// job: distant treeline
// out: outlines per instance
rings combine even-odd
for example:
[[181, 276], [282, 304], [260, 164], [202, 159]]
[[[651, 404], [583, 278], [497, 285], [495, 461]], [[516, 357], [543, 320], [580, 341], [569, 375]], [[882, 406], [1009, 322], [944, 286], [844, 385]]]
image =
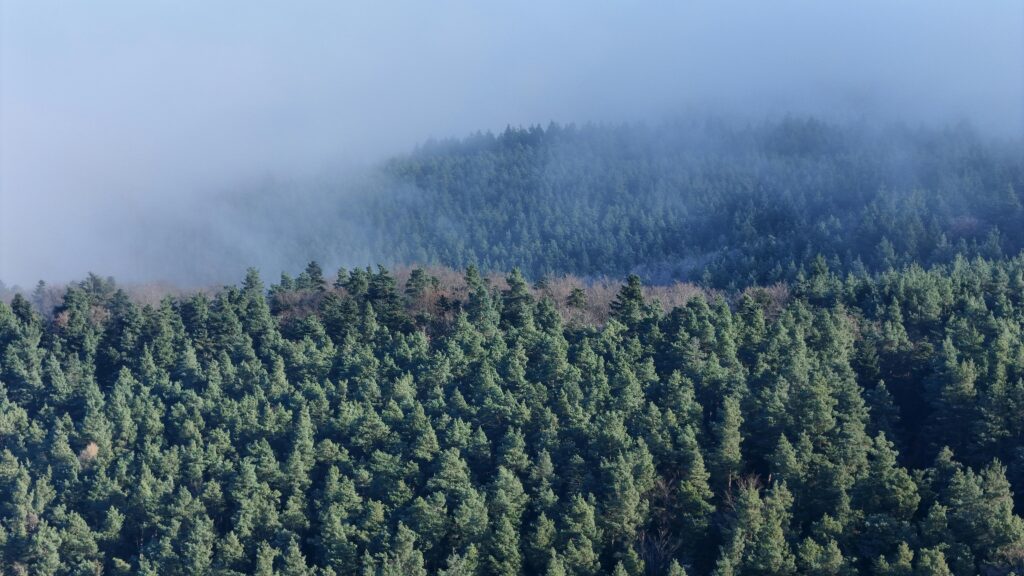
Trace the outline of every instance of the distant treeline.
[[253, 270], [240, 285], [140, 305], [112, 282], [95, 276], [71, 286], [44, 316], [21, 294], [0, 307], [0, 572], [5, 574], [428, 575], [769, 575], [1003, 575], [1024, 570], [1024, 521], [1013, 510], [1024, 488], [1024, 257], [997, 260], [955, 258], [948, 266], [895, 268], [875, 276], [838, 274], [820, 257], [790, 284], [723, 294], [691, 286], [646, 290], [635, 275], [618, 286], [585, 286], [570, 279], [529, 285], [518, 271], [490, 281], [472, 267], [459, 279], [413, 268], [399, 278], [383, 268], [346, 270], [330, 278], [315, 264], [267, 289]]
[[370, 224], [373, 252], [382, 261], [438, 263], [461, 268], [471, 264], [496, 272], [518, 267], [531, 279], [570, 273], [586, 276], [622, 276], [632, 271], [655, 283], [683, 279], [721, 288], [794, 280], [820, 253], [834, 270], [875, 272], [914, 262], [926, 265], [951, 262], [955, 255], [994, 257], [1017, 254], [1024, 246], [1024, 143], [992, 141], [963, 126], [942, 129], [878, 128], [833, 125], [816, 119], [790, 118], [742, 128], [712, 121], [667, 123], [655, 127], [567, 126], [532, 127], [425, 144], [412, 154], [393, 159], [383, 168], [401, 194], [374, 194], [355, 207], [346, 199], [343, 213], [357, 211]]
[[485, 275], [519, 268], [531, 282], [570, 274], [589, 279], [637, 274], [648, 284], [696, 283], [706, 288], [734, 290], [797, 280], [820, 254], [837, 274], [871, 274], [914, 263], [926, 266], [951, 263], [956, 256], [998, 259], [1024, 250], [1024, 139], [999, 141], [965, 127], [921, 128], [839, 125], [809, 118], [785, 118], [752, 125], [707, 121], [668, 122], [648, 127], [598, 125], [533, 127], [427, 143], [411, 152], [371, 166], [308, 179], [261, 180], [161, 214], [121, 223], [146, 240], [126, 249], [140, 268], [123, 270], [134, 281], [164, 280], [188, 288], [233, 282], [250, 265], [275, 273], [313, 259], [334, 266], [446, 266], [461, 270], [473, 264]]

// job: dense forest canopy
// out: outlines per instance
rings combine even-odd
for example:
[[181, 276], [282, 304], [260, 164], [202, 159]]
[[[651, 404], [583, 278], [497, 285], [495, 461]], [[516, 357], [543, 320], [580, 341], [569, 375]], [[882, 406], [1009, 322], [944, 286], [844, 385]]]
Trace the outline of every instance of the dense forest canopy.
[[613, 294], [565, 281], [529, 284], [517, 270], [498, 282], [469, 267], [462, 280], [415, 268], [400, 281], [384, 268], [342, 270], [332, 279], [315, 263], [267, 290], [255, 270], [240, 285], [139, 306], [111, 281], [94, 277], [70, 286], [54, 310], [38, 310], [20, 294], [0, 311], [0, 566], [10, 574], [556, 574], [957, 574], [1006, 574], [1024, 569], [1024, 521], [1013, 510], [1024, 495], [1024, 258], [995, 260], [955, 258], [948, 266], [899, 268], [875, 276], [836, 274], [821, 257], [791, 285], [724, 293], [683, 286], [658, 292], [631, 275]]
[[372, 210], [386, 256], [397, 261], [436, 262], [459, 267], [474, 264], [499, 271], [519, 267], [531, 278], [563, 273], [622, 276], [632, 271], [658, 281], [703, 278], [719, 287], [734, 287], [792, 279], [820, 253], [834, 268], [876, 271], [911, 262], [928, 264], [952, 261], [954, 254], [1013, 255], [1023, 248], [1021, 196], [1024, 191], [1024, 145], [988, 140], [964, 126], [941, 129], [876, 128], [832, 124], [811, 118], [789, 118], [742, 128], [709, 121], [668, 123], [651, 128], [598, 126], [509, 129], [499, 135], [483, 134], [461, 140], [433, 143], [387, 164], [387, 171], [416, 189], [418, 196], [406, 205], [377, 206]]

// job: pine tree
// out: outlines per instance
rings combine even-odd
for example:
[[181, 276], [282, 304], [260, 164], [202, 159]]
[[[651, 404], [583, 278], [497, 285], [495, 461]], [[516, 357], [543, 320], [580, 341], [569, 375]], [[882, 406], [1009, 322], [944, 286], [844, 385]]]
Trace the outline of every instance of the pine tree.
[[486, 543], [486, 555], [484, 559], [484, 567], [487, 573], [497, 576], [515, 576], [520, 573], [522, 561], [519, 549], [519, 538], [517, 528], [508, 514], [497, 517], [493, 522]]
[[426, 576], [427, 574], [422, 553], [414, 547], [418, 536], [403, 524], [399, 523], [392, 550], [383, 561], [378, 572], [382, 576]]
[[914, 557], [914, 553], [906, 542], [900, 542], [894, 554], [889, 558], [882, 556], [876, 557], [874, 572], [880, 574], [890, 574], [894, 576], [913, 576], [913, 568], [912, 564]]
[[640, 278], [634, 274], [630, 274], [627, 279], [626, 283], [620, 290], [610, 308], [612, 316], [631, 329], [636, 329], [645, 317], [648, 311], [647, 305], [644, 300]]
[[751, 482], [739, 483], [735, 509], [735, 518], [722, 547], [714, 574], [793, 574], [796, 570], [796, 562], [785, 535], [789, 525], [792, 496], [783, 484], [774, 485], [762, 500], [757, 485]]
[[620, 544], [631, 542], [635, 539], [637, 528], [646, 520], [647, 505], [635, 480], [633, 468], [622, 453], [612, 460], [602, 460], [601, 465], [602, 484], [605, 490], [600, 501], [600, 512], [598, 516], [605, 537], [611, 542]]
[[893, 448], [893, 444], [887, 440], [884, 434], [880, 433], [875, 439], [869, 457], [869, 466], [866, 477], [856, 486], [854, 496], [855, 503], [868, 514], [884, 514], [900, 520], [909, 520], [916, 512], [920, 499], [917, 488], [912, 478], [897, 462], [897, 454]]
[[550, 563], [549, 552], [553, 553], [557, 532], [555, 523], [542, 511], [534, 522], [525, 547], [524, 563], [526, 570], [535, 573], [542, 573]]
[[717, 419], [714, 424], [715, 444], [710, 462], [712, 478], [719, 486], [729, 485], [741, 472], [742, 462], [741, 444], [743, 440], [740, 429], [743, 422], [740, 407], [740, 403], [737, 398], [730, 396], [723, 400]]
[[543, 573], [547, 576], [565, 576], [568, 574], [563, 560], [553, 548], [550, 552], [550, 556], [547, 562], [547, 570]]
[[571, 500], [562, 532], [566, 540], [561, 559], [566, 571], [570, 573], [588, 575], [596, 574], [600, 568], [600, 544], [602, 537], [595, 520], [595, 506], [577, 493]]
[[471, 323], [486, 334], [491, 334], [497, 329], [500, 318], [498, 311], [496, 310], [487, 286], [484, 282], [475, 266], [468, 266], [465, 275], [465, 282], [469, 291], [469, 296], [466, 305], [466, 312]]
[[478, 573], [479, 563], [478, 555], [476, 546], [470, 545], [462, 555], [453, 553], [448, 559], [446, 564], [446, 568], [438, 571], [438, 576], [474, 576]]
[[254, 570], [253, 572], [254, 576], [275, 576], [274, 563], [276, 558], [280, 552], [269, 543], [264, 541], [259, 544], [257, 548], [257, 552]]
[[521, 272], [516, 267], [506, 279], [509, 287], [502, 294], [502, 309], [501, 318], [503, 327], [525, 330], [533, 328], [533, 299], [529, 292], [528, 286]]
[[296, 540], [293, 537], [289, 542], [287, 549], [285, 553], [282, 567], [280, 571], [281, 576], [310, 576], [311, 570], [307, 565], [306, 560]]
[[686, 576], [686, 572], [676, 559], [672, 561], [666, 574], [668, 576]]
[[914, 563], [914, 576], [952, 576], [953, 573], [948, 566], [944, 555], [941, 549], [929, 548], [924, 548], [919, 551]]

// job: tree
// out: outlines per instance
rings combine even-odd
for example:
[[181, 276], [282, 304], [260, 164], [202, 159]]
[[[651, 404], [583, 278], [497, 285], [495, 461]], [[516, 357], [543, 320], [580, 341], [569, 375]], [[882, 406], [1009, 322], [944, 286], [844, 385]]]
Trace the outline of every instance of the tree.
[[284, 559], [282, 568], [280, 572], [281, 576], [309, 576], [311, 572], [302, 553], [297, 541], [293, 537], [289, 542], [287, 549], [284, 555]]
[[572, 308], [581, 309], [585, 308], [587, 304], [587, 299], [585, 291], [579, 287], [574, 287], [570, 293], [566, 300], [566, 305]]
[[741, 482], [738, 487], [733, 523], [729, 529], [715, 570], [715, 574], [792, 574], [796, 572], [796, 562], [785, 536], [788, 527], [792, 497], [784, 484], [773, 485], [762, 500], [757, 485], [751, 482]]
[[478, 572], [478, 556], [477, 549], [474, 545], [470, 545], [462, 555], [453, 553], [447, 560], [446, 568], [438, 572], [438, 576], [475, 576]]
[[731, 395], [723, 400], [717, 419], [714, 425], [714, 433], [716, 442], [711, 460], [711, 471], [712, 479], [720, 486], [731, 484], [732, 480], [741, 472], [742, 462], [741, 444], [743, 440], [740, 428], [743, 421], [739, 400]]
[[409, 303], [414, 305], [420, 301], [426, 293], [428, 287], [437, 287], [439, 282], [437, 278], [428, 274], [423, 268], [414, 268], [411, 272], [405, 286], [404, 293], [406, 298]]
[[566, 576], [567, 574], [566, 568], [563, 561], [556, 551], [552, 549], [550, 552], [550, 556], [548, 559], [547, 568], [545, 572], [545, 576]]
[[487, 286], [481, 277], [476, 267], [471, 265], [466, 269], [465, 280], [469, 294], [466, 306], [466, 312], [471, 323], [486, 334], [491, 334], [497, 329], [500, 318], [500, 314], [495, 307]]
[[299, 276], [296, 281], [296, 288], [303, 290], [325, 291], [326, 287], [326, 282], [324, 278], [322, 269], [318, 263], [314, 261], [310, 261], [303, 272]]
[[606, 488], [601, 500], [599, 519], [605, 536], [611, 542], [621, 544], [632, 542], [636, 536], [637, 528], [646, 520], [647, 510], [647, 503], [642, 497], [640, 489], [637, 485], [631, 463], [621, 453], [613, 460], [601, 460], [602, 485]]
[[926, 548], [919, 551], [914, 564], [914, 576], [952, 576], [952, 573], [947, 564], [942, 549]]
[[522, 561], [519, 549], [519, 541], [518, 532], [515, 525], [507, 513], [494, 520], [486, 544], [487, 553], [483, 564], [488, 574], [493, 574], [497, 576], [515, 576], [519, 574], [522, 566]]
[[270, 544], [264, 541], [258, 545], [255, 566], [253, 573], [256, 576], [275, 576], [274, 563], [276, 558], [280, 552]]
[[910, 475], [897, 463], [897, 454], [883, 432], [874, 438], [873, 446], [869, 453], [869, 466], [866, 477], [855, 487], [854, 501], [862, 510], [869, 514], [886, 514], [900, 520], [910, 520], [916, 511], [920, 500], [916, 486]]
[[646, 315], [648, 311], [643, 295], [640, 278], [634, 274], [627, 276], [627, 282], [620, 290], [610, 308], [612, 316], [631, 329], [637, 328]]
[[533, 327], [533, 299], [529, 292], [529, 288], [520, 270], [516, 267], [506, 279], [509, 287], [502, 294], [502, 327], [525, 330]]
[[561, 560], [567, 572], [588, 575], [597, 573], [600, 568], [600, 543], [602, 538], [595, 519], [595, 506], [589, 501], [578, 494], [572, 498], [565, 520], [562, 533], [565, 540], [564, 549]]
[[686, 572], [676, 559], [672, 561], [667, 572], [667, 576], [686, 576]]

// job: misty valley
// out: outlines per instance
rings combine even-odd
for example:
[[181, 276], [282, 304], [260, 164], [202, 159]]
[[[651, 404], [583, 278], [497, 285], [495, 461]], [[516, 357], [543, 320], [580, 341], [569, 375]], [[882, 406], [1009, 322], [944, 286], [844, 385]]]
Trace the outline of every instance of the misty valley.
[[[876, 126], [789, 116], [746, 126], [707, 119], [643, 125], [548, 125], [432, 141], [381, 163], [358, 181], [282, 188], [273, 182], [223, 199], [215, 219], [182, 227], [174, 252], [149, 255], [178, 273], [176, 284], [155, 285], [97, 275], [25, 289], [3, 285], [0, 306], [0, 574], [87, 574], [319, 576], [514, 575], [1024, 575], [1024, 155], [1021, 140], [993, 137], [963, 124], [940, 127]], [[248, 229], [247, 253], [216, 229]], [[261, 262], [222, 286], [218, 279]]]

